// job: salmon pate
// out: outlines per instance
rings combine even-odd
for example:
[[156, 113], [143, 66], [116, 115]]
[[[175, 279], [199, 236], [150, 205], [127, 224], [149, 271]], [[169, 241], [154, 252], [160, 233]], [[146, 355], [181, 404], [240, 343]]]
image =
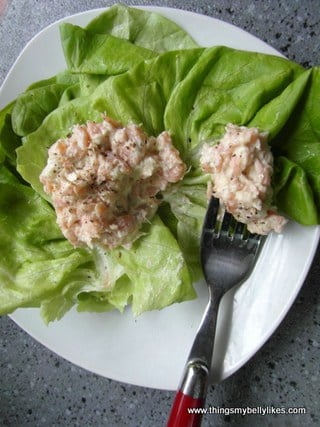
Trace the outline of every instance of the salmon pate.
[[157, 194], [165, 190], [170, 183], [175, 183], [182, 179], [186, 171], [186, 167], [173, 143], [169, 132], [165, 131], [156, 137], [147, 135], [141, 127], [132, 123], [125, 126], [110, 118], [104, 117], [102, 122], [89, 121], [85, 124], [78, 124], [74, 126], [70, 135], [57, 141], [49, 148], [47, 164], [40, 175], [40, 179], [45, 191], [50, 197], [56, 212], [58, 224], [66, 238], [76, 247], [86, 245], [90, 247], [97, 245], [110, 249], [123, 245], [128, 246], [139, 236], [142, 224], [152, 218], [156, 211], [160, 202]]
[[203, 172], [210, 174], [211, 178], [208, 188], [208, 197], [212, 195], [218, 198], [225, 209], [233, 215], [237, 221], [247, 224], [248, 230], [253, 233], [262, 234], [267, 234], [273, 231], [280, 233], [287, 221], [283, 216], [279, 215], [271, 205], [273, 193], [271, 182], [273, 170], [273, 157], [267, 141], [267, 134], [260, 131], [256, 128], [227, 124], [224, 136], [214, 145], [204, 144], [201, 151], [200, 164]]

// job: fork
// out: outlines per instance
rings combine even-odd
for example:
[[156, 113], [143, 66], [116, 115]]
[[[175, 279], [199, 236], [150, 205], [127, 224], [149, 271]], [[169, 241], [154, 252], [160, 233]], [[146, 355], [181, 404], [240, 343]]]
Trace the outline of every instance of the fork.
[[225, 212], [220, 220], [219, 200], [212, 196], [207, 210], [201, 234], [200, 249], [200, 255], [203, 272], [209, 291], [209, 300], [186, 363], [180, 386], [176, 394], [168, 421], [167, 427], [193, 427], [200, 426], [209, 381], [219, 305], [223, 295], [233, 287], [245, 281], [251, 273], [256, 262], [261, 245], [264, 240], [263, 236], [249, 233], [244, 224], [237, 222], [230, 213]]

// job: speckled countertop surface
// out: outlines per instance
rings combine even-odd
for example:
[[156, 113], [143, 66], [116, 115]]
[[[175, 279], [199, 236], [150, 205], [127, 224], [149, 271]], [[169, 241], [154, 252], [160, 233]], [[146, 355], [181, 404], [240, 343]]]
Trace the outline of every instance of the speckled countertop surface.
[[[8, 317], [2, 316], [0, 322], [0, 426], [138, 426], [151, 427], [164, 425], [173, 399], [173, 393], [134, 386], [103, 378], [77, 367], [62, 359], [39, 344], [18, 327]], [[306, 415], [248, 415], [244, 417], [236, 415], [207, 415], [203, 420], [203, 426], [303, 426], [320, 425], [320, 376], [319, 372], [320, 320], [319, 264], [320, 254], [319, 249], [307, 278], [292, 308], [276, 332], [263, 347], [243, 368], [221, 384], [210, 387], [207, 402], [211, 405], [228, 408], [265, 406], [286, 407], [306, 407]], [[276, 0], [250, 0], [146, 1], [128, 1], [129, 5], [148, 5], [169, 6], [209, 15], [236, 25], [262, 39], [290, 58], [307, 67], [320, 64], [320, 9], [318, 0]], [[92, 0], [49, 0], [0, 0], [0, 84], [2, 82], [17, 56], [28, 41], [45, 26], [64, 16], [97, 7], [110, 6], [115, 2]]]

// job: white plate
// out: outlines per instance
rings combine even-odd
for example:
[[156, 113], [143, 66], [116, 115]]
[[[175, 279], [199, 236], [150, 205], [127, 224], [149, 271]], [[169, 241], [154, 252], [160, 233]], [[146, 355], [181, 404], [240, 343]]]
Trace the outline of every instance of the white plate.
[[[134, 320], [129, 309], [122, 315], [116, 312], [100, 314], [70, 312], [60, 321], [45, 327], [37, 309], [19, 309], [11, 317], [17, 324], [38, 341], [59, 355], [77, 365], [103, 376], [133, 384], [162, 389], [176, 389], [189, 350], [201, 318], [207, 299], [206, 287], [202, 282], [196, 285], [200, 296], [194, 301], [174, 305], [161, 311], [149, 312]], [[214, 356], [215, 380], [224, 379], [241, 367], [268, 339], [287, 313], [303, 283], [313, 258], [319, 239], [319, 227], [304, 227], [290, 223], [282, 236], [270, 235], [253, 274], [241, 288], [228, 294], [223, 300], [221, 314], [218, 320], [217, 338]], [[34, 81], [52, 76], [66, 67], [60, 43], [58, 28], [60, 22], [70, 22], [82, 26], [103, 10], [99, 9], [71, 16], [49, 26], [36, 36], [21, 53], [7, 77], [1, 91], [0, 107], [4, 106]], [[167, 8], [147, 7], [148, 10], [156, 11], [175, 21], [189, 32], [200, 45], [206, 46], [224, 44], [232, 47], [279, 55], [273, 48], [240, 29], [215, 19], [189, 12]]]

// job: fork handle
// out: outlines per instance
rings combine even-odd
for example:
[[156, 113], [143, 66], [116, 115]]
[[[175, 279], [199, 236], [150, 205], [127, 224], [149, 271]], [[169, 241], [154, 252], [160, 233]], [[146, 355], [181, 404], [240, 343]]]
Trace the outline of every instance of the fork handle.
[[200, 426], [203, 412], [205, 412], [204, 405], [209, 381], [209, 377], [212, 359], [218, 309], [223, 293], [222, 288], [218, 287], [209, 286], [209, 300], [191, 349], [189, 354], [184, 372], [182, 378], [181, 384], [175, 397], [174, 403], [168, 421], [167, 427], [196, 427]]
[[199, 360], [191, 360], [187, 365], [183, 376], [181, 385], [176, 394], [167, 425], [167, 427], [197, 427], [201, 425], [202, 411], [205, 400], [207, 388], [209, 371], [203, 362]]

